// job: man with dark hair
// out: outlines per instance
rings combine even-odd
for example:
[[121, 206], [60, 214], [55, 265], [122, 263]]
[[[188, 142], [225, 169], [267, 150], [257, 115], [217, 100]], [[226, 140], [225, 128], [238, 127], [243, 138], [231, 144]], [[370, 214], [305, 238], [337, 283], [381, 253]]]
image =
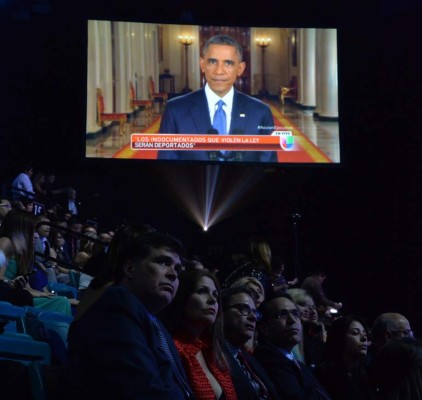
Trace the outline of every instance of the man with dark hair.
[[236, 287], [227, 289], [222, 292], [222, 305], [224, 321], [224, 332], [225, 336], [224, 349], [230, 368], [232, 377], [238, 398], [244, 400], [261, 400], [270, 399], [275, 400], [279, 398], [271, 381], [263, 368], [252, 355], [245, 351], [245, 346], [248, 341], [254, 338], [256, 323], [261, 316], [260, 312], [256, 308], [251, 292], [247, 287]]
[[316, 379], [310, 369], [304, 364], [296, 360], [292, 352], [293, 347], [301, 341], [302, 329], [299, 311], [289, 295], [285, 294], [264, 300], [259, 310], [263, 313], [263, 318], [259, 325], [259, 342], [255, 350], [254, 355], [264, 368], [274, 384], [278, 394], [283, 399], [292, 399], [315, 400], [329, 399], [328, 395]]
[[115, 274], [115, 284], [108, 288], [100, 298], [77, 321], [73, 322], [69, 334], [69, 357], [66, 376], [66, 384], [69, 388], [72, 399], [108, 398], [113, 399], [169, 399], [173, 400], [193, 398], [181, 363], [176, 350], [168, 333], [155, 317], [156, 314], [170, 304], [176, 293], [179, 283], [178, 275], [182, 267], [181, 258], [184, 253], [182, 244], [170, 235], [155, 231], [128, 240], [116, 254], [117, 270]]

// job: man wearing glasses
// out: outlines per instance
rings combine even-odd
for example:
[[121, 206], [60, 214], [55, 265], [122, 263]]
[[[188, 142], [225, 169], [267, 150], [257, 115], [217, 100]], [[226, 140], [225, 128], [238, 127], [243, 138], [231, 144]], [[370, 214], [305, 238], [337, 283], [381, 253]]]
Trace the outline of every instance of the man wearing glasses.
[[245, 345], [249, 340], [253, 338], [255, 333], [256, 323], [261, 317], [261, 313], [257, 310], [250, 290], [246, 287], [235, 287], [224, 290], [222, 294], [222, 305], [224, 321], [224, 329], [225, 337], [224, 350], [229, 363], [232, 377], [238, 398], [244, 400], [277, 400], [279, 398], [271, 381], [262, 366], [245, 349]]
[[409, 322], [407, 318], [401, 314], [389, 312], [390, 313], [384, 313], [378, 316], [373, 323], [372, 332], [372, 343], [367, 358], [368, 365], [372, 362], [373, 358], [377, 356], [379, 349], [393, 340], [405, 337], [413, 338], [414, 336]]
[[274, 384], [280, 399], [292, 399], [315, 400], [329, 399], [328, 395], [307, 366], [294, 358], [292, 351], [293, 347], [301, 341], [302, 329], [300, 318], [300, 313], [289, 295], [284, 294], [265, 300], [260, 308], [263, 318], [259, 325], [259, 342], [255, 350], [254, 355], [264, 368]]

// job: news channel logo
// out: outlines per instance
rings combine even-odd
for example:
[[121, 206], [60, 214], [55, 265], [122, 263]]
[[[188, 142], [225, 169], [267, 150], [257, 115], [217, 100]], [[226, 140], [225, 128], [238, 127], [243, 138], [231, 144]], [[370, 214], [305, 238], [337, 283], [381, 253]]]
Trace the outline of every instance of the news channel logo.
[[280, 145], [282, 149], [286, 151], [290, 151], [295, 149], [295, 145], [294, 136], [293, 136], [291, 131], [274, 131], [271, 136], [279, 136], [280, 138]]

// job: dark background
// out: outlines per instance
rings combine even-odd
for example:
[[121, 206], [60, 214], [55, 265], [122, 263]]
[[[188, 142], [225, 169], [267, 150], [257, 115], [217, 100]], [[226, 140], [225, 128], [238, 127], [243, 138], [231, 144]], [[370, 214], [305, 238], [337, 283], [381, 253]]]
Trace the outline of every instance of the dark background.
[[[64, 2], [56, 0], [12, 0], [0, 2], [2, 54], [1, 68], [2, 108], [0, 152], [1, 183], [11, 183], [22, 162], [30, 161], [36, 170], [53, 170], [62, 184], [74, 184], [84, 207], [91, 209], [100, 222], [112, 226], [126, 221], [141, 220], [179, 236], [191, 251], [198, 253], [215, 266], [217, 260], [232, 252], [242, 251], [249, 236], [256, 234], [268, 238], [274, 253], [285, 256], [291, 275], [295, 259], [299, 261], [299, 276], [320, 265], [329, 273], [326, 285], [331, 297], [344, 303], [346, 312], [358, 312], [370, 320], [382, 311], [397, 311], [406, 314], [417, 329], [421, 330], [421, 221], [421, 86], [420, 40], [421, 36], [421, 2], [416, 0], [374, 2], [362, 1], [298, 1], [293, 4], [275, 1], [239, 5], [190, 1], [155, 2], [109, 1]], [[227, 218], [215, 225], [206, 234], [190, 217], [178, 199], [187, 193], [182, 180], [188, 180], [195, 187], [201, 187], [206, 168], [192, 165], [159, 166], [124, 160], [84, 160], [86, 47], [86, 18], [162, 21], [216, 24], [313, 26], [338, 28], [342, 166], [289, 166], [275, 169], [235, 166], [220, 167], [219, 205], [231, 200], [227, 193], [240, 186], [245, 187]], [[301, 214], [295, 231], [292, 216], [295, 212]]]

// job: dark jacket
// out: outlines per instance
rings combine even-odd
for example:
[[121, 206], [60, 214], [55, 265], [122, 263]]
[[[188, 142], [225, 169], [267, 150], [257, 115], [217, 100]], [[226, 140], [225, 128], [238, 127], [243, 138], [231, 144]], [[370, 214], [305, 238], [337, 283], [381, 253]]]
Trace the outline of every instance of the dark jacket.
[[[204, 88], [196, 91], [183, 96], [177, 97], [167, 102], [160, 125], [160, 133], [180, 134], [208, 134], [212, 127]], [[234, 95], [230, 129], [229, 134], [246, 135], [270, 135], [274, 129], [274, 120], [270, 109], [268, 105], [259, 100], [235, 90]], [[213, 161], [213, 152], [201, 151], [160, 151], [158, 157], [160, 159]], [[233, 152], [233, 158], [228, 155], [229, 161], [252, 162], [277, 162], [276, 152], [268, 151], [244, 151], [242, 152]]]
[[[232, 378], [238, 398], [242, 400], [258, 400], [259, 398], [251, 383], [250, 379], [245, 373], [233, 354], [233, 348], [225, 343], [223, 349], [229, 364]], [[255, 373], [265, 386], [269, 394], [271, 400], [278, 400], [280, 399], [276, 392], [273, 384], [264, 369], [256, 359], [246, 351], [241, 352]]]
[[[84, 315], [81, 319], [72, 323], [68, 338], [69, 345], [67, 371], [65, 382], [69, 398], [83, 400], [91, 400], [96, 398], [138, 400], [155, 399], [183, 400], [187, 398], [180, 379], [175, 376], [171, 364], [162, 349], [159, 337], [153, 323], [153, 318], [135, 295], [125, 288], [112, 285], [102, 296]], [[161, 326], [178, 367], [187, 382], [177, 351], [167, 331]]]
[[280, 398], [284, 400], [325, 400], [330, 398], [324, 389], [317, 380], [309, 368], [299, 361], [300, 369], [280, 351], [262, 340], [257, 346], [254, 352], [256, 358], [264, 368], [274, 384]]

